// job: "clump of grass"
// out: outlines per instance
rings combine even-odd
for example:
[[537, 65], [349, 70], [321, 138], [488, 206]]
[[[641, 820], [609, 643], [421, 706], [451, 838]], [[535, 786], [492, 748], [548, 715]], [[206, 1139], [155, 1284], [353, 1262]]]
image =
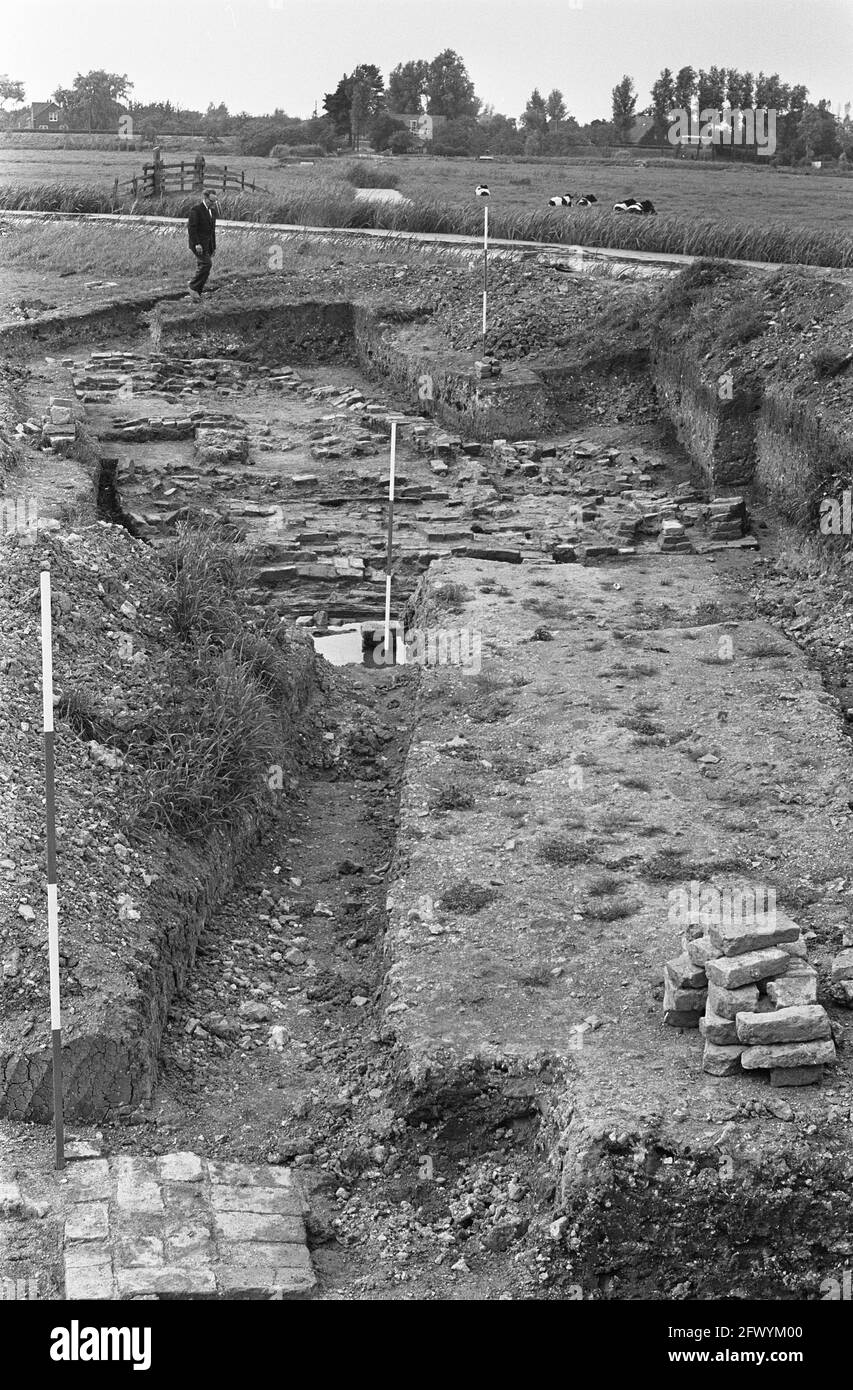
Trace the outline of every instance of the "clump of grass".
[[606, 873], [593, 879], [587, 887], [587, 892], [590, 896], [599, 897], [611, 895], [621, 887], [622, 881], [619, 876]]
[[469, 590], [464, 585], [451, 581], [438, 585], [432, 592], [432, 598], [435, 604], [442, 609], [455, 612], [460, 611], [471, 598]]
[[621, 899], [606, 903], [602, 902], [594, 902], [585, 906], [584, 911], [585, 915], [595, 920], [606, 921], [620, 920], [633, 915], [637, 910], [637, 903], [629, 900]]
[[473, 808], [475, 804], [474, 796], [467, 790], [457, 785], [452, 785], [444, 788], [431, 799], [430, 803], [431, 809], [440, 811], [463, 810], [468, 810]]
[[627, 789], [633, 789], [645, 792], [651, 792], [652, 788], [651, 784], [647, 778], [635, 776], [630, 776], [623, 779], [621, 785]]
[[269, 772], [285, 760], [282, 719], [293, 693], [287, 658], [287, 642], [274, 617], [257, 617], [248, 599], [249, 572], [244, 557], [216, 524], [204, 519], [182, 524], [166, 557], [164, 607], [181, 642], [171, 661], [171, 696], [155, 719], [134, 731], [129, 750], [140, 772], [136, 819], [185, 838], [207, 834], [213, 826], [226, 826], [262, 805], [269, 795]]
[[379, 168], [366, 163], [355, 163], [347, 167], [343, 173], [343, 178], [354, 187], [359, 189], [380, 188], [398, 188], [400, 181], [400, 175], [383, 167]]
[[231, 822], [259, 802], [266, 787], [265, 776], [278, 757], [280, 729], [274, 713], [248, 668], [229, 651], [222, 651], [209, 641], [201, 643], [194, 653], [189, 675], [193, 688], [202, 694], [186, 709], [186, 718], [175, 724], [163, 724], [141, 775], [142, 789], [140, 818], [174, 834], [190, 837], [218, 824]]
[[811, 358], [817, 377], [830, 378], [839, 374], [853, 363], [853, 353], [830, 348], [822, 348], [814, 352]]
[[499, 892], [494, 888], [466, 881], [460, 881], [447, 889], [441, 897], [440, 906], [446, 910], [461, 913], [474, 914], [499, 898]]
[[649, 737], [663, 733], [663, 727], [653, 721], [638, 715], [627, 715], [617, 721], [618, 725], [635, 733]]
[[240, 597], [248, 586], [250, 570], [244, 553], [237, 551], [229, 534], [216, 519], [197, 518], [179, 524], [167, 553], [167, 561], [173, 585], [172, 620], [175, 631], [185, 642], [195, 636], [234, 634], [240, 629]]
[[568, 618], [570, 610], [564, 602], [556, 599], [536, 598], [527, 602], [525, 606], [542, 617], [562, 619]]
[[563, 835], [555, 834], [544, 839], [537, 848], [537, 858], [553, 866], [561, 867], [588, 862], [594, 858], [594, 847], [586, 842], [579, 842]]
[[544, 988], [554, 983], [554, 977], [551, 973], [551, 968], [544, 962], [539, 962], [525, 973], [517, 975], [518, 982], [527, 987]]

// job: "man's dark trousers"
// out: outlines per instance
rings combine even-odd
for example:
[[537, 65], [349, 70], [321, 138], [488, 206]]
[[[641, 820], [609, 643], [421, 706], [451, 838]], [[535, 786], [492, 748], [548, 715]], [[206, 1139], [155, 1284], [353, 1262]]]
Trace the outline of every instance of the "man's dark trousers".
[[[196, 256], [198, 267], [195, 275], [190, 283], [190, 290], [201, 294], [212, 269], [212, 257], [216, 247], [215, 234], [216, 215], [202, 201], [191, 209], [188, 221], [188, 235], [190, 248]], [[201, 247], [200, 255], [196, 250], [197, 245]]]
[[199, 256], [196, 252], [196, 257], [198, 265], [197, 271], [190, 283], [190, 289], [195, 292], [201, 294], [211, 272], [212, 266], [212, 256], [210, 252], [205, 251]]

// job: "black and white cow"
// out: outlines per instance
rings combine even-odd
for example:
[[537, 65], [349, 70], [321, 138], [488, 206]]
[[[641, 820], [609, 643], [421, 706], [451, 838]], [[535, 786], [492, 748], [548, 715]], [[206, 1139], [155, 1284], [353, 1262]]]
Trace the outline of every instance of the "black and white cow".
[[590, 192], [577, 196], [576, 201], [578, 206], [585, 207], [597, 204], [598, 201], [596, 196]]
[[549, 198], [549, 206], [556, 207], [562, 206], [571, 207], [573, 204], [573, 198], [570, 193], [565, 195], [556, 195]]
[[635, 215], [651, 215], [656, 213], [656, 209], [650, 199], [645, 199], [641, 200], [636, 198], [630, 197], [623, 201], [615, 203], [613, 210], [616, 213], [627, 213]]

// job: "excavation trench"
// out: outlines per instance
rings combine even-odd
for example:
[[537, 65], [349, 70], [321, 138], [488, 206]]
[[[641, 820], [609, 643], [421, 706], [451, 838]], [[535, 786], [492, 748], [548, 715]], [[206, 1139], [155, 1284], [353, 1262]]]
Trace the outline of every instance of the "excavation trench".
[[[581, 1279], [592, 1297], [659, 1288], [665, 1210], [683, 1213], [676, 1249], [700, 1286], [775, 1296], [811, 1290], [850, 1237], [845, 1206], [832, 1186], [845, 1166], [853, 1095], [846, 1052], [824, 1086], [792, 1095], [789, 1118], [764, 1109], [769, 1088], [754, 1077], [706, 1077], [696, 1036], [661, 1027], [660, 976], [678, 941], [667, 919], [668, 861], [681, 878], [734, 882], [745, 875], [778, 886], [779, 903], [809, 930], [823, 971], [847, 898], [831, 886], [849, 841], [848, 744], [818, 676], [756, 611], [752, 566], [761, 515], [749, 492], [757, 461], [766, 476], [782, 437], [752, 399], [728, 402], [669, 358], [638, 360], [600, 382], [601, 393], [631, 393], [633, 419], [590, 420], [575, 371], [518, 366], [487, 382], [415, 324], [396, 326], [356, 304], [307, 304], [224, 312], [161, 311], [141, 334], [120, 329], [100, 350], [69, 350], [62, 363], [97, 460], [99, 515], [129, 533], [109, 558], [117, 574], [170, 541], [179, 522], [202, 512], [249, 546], [257, 608], [297, 625], [288, 713], [296, 757], [287, 808], [276, 829], [246, 824], [228, 845], [188, 849], [155, 933], [126, 921], [124, 959], [93, 986], [103, 999], [69, 1027], [69, 1113], [86, 1121], [155, 1116], [180, 1134], [198, 1127], [213, 1147], [234, 1142], [244, 1110], [251, 1141], [289, 1161], [340, 1170], [345, 1136], [387, 1182], [429, 1142], [448, 1166], [503, 1134], [562, 1214], [556, 1283]], [[5, 1050], [3, 1114], [47, 1120], [51, 1079], [45, 1038], [22, 1017], [18, 1046]], [[384, 611], [389, 435], [398, 424], [392, 616], [411, 661], [364, 660], [364, 627], [379, 629]], [[797, 1250], [774, 1191], [783, 1154]], [[317, 1070], [344, 1088], [315, 1119]], [[134, 946], [154, 955], [143, 972], [129, 965]], [[717, 660], [721, 638], [735, 641], [736, 662]], [[781, 680], [796, 699], [781, 706], [774, 692]]]

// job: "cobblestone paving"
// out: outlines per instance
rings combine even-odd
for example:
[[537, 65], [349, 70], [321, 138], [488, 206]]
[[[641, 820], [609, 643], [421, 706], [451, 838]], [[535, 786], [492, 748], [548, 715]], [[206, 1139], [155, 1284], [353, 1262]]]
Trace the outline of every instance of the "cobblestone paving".
[[[209, 1161], [187, 1151], [154, 1158], [122, 1156], [103, 1157], [85, 1152], [55, 1175], [56, 1208], [62, 1222], [65, 1293], [66, 1299], [276, 1299], [308, 1297], [316, 1283], [306, 1242], [302, 1195], [288, 1168]], [[0, 1189], [7, 1212], [28, 1203], [23, 1181], [0, 1173]]]

